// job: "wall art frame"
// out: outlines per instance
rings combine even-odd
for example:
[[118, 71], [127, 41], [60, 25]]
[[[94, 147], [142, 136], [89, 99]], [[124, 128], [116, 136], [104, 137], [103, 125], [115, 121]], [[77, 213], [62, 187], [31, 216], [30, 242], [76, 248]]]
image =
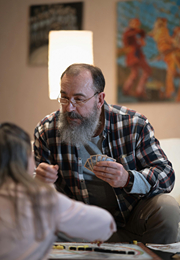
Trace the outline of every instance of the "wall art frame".
[[180, 14], [180, 0], [137, 0], [133, 1], [117, 1], [117, 27], [116, 50], [117, 84], [117, 103], [124, 103], [151, 102], [180, 102]]
[[70, 2], [68, 3], [45, 4], [41, 5], [31, 5], [29, 8], [29, 40], [28, 57], [28, 61], [29, 65], [36, 66], [36, 65], [43, 66], [48, 66], [48, 39], [49, 31], [54, 30], [82, 30], [83, 14], [83, 2]]

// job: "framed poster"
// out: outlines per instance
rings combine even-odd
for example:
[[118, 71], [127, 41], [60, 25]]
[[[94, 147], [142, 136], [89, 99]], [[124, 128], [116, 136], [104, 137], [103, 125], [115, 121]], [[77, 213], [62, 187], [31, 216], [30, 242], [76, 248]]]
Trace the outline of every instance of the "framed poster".
[[83, 8], [83, 2], [74, 2], [72, 3], [49, 4], [39, 5], [34, 5], [30, 6], [29, 11], [29, 51], [28, 60], [30, 65], [43, 65], [48, 66], [48, 39], [49, 31], [54, 30], [82, 30]]
[[161, 102], [165, 101], [172, 102], [180, 102], [180, 0], [136, 0], [134, 1], [119, 1], [117, 4], [117, 46], [116, 51], [117, 79], [118, 103], [139, 102]]

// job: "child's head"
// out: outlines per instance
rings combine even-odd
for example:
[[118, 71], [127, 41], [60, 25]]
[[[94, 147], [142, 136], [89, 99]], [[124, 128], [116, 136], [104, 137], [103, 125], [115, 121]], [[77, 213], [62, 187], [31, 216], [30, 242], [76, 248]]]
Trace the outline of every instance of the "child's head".
[[[29, 175], [33, 174], [35, 165], [33, 156], [32, 151], [31, 143], [29, 135], [22, 129], [16, 125], [11, 123], [2, 123], [0, 126], [0, 189], [8, 190], [9, 199], [14, 206], [16, 219], [16, 226], [18, 226], [19, 233], [23, 232], [21, 225], [20, 217], [22, 214], [22, 210], [17, 206], [19, 205], [18, 201], [21, 200], [20, 206], [23, 201], [24, 206], [28, 200], [32, 202], [32, 209], [34, 213], [34, 219], [35, 235], [36, 239], [41, 239], [45, 236], [45, 232], [42, 223], [43, 223], [42, 218], [41, 209], [46, 210], [46, 212], [51, 212], [53, 206], [51, 197], [54, 193], [54, 189], [48, 185], [43, 183], [37, 179]], [[47, 203], [47, 207], [42, 206], [42, 198], [48, 201], [48, 198], [51, 203]], [[25, 196], [19, 196], [18, 187], [21, 187], [21, 192], [23, 192]], [[4, 223], [6, 222], [6, 219], [3, 219]]]
[[20, 173], [27, 172], [31, 174], [34, 166], [34, 160], [32, 156], [31, 148], [31, 144], [29, 135], [22, 129], [14, 124], [10, 123], [4, 123], [0, 124], [0, 185], [4, 182], [7, 177], [8, 177], [12, 178], [15, 182], [19, 182], [18, 181], [16, 177], [18, 172], [20, 175]]

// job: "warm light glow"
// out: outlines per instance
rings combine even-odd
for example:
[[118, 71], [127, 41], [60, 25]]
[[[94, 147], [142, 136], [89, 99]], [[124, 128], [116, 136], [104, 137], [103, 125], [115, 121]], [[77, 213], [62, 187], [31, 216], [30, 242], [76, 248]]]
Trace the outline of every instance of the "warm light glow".
[[82, 63], [93, 64], [93, 35], [91, 31], [80, 31], [82, 30], [77, 31], [73, 30], [74, 31], [50, 31], [49, 36], [49, 59], [48, 63], [49, 69], [49, 95], [50, 99], [57, 99], [60, 91], [60, 77], [64, 70], [70, 65], [74, 63]]

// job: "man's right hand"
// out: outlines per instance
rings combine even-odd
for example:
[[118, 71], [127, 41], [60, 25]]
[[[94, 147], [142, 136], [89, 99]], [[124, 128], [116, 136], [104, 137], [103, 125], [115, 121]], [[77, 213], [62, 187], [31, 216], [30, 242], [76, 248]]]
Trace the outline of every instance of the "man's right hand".
[[58, 176], [58, 172], [59, 166], [57, 165], [50, 165], [46, 163], [42, 162], [44, 163], [40, 163], [36, 169], [36, 178], [40, 179], [40, 180], [45, 182], [48, 183], [53, 183], [57, 180]]

